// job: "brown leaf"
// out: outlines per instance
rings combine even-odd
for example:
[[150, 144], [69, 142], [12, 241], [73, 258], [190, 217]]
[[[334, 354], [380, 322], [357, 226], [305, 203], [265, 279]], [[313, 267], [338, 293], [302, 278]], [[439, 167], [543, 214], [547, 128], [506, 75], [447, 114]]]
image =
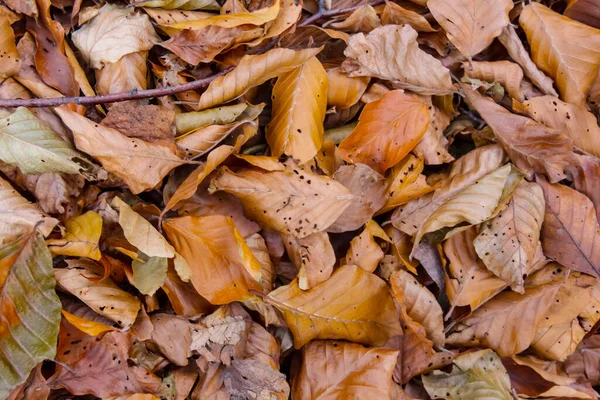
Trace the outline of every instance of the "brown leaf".
[[491, 2], [484, 0], [428, 0], [427, 6], [437, 21], [444, 29], [449, 39], [464, 56], [469, 60], [489, 46], [495, 37], [499, 36], [503, 28], [509, 24], [509, 11], [514, 7], [511, 0], [502, 0], [495, 2]]
[[542, 125], [526, 117], [514, 114], [497, 104], [490, 98], [484, 97], [465, 85], [461, 85], [471, 106], [478, 111], [483, 118], [493, 130], [496, 137], [502, 145], [513, 162], [521, 171], [525, 172], [527, 178], [532, 179], [535, 172], [544, 173], [550, 178], [551, 182], [557, 182], [565, 177], [564, 168], [571, 163], [572, 143], [571, 139], [560, 131]]
[[583, 377], [596, 387], [600, 382], [600, 335], [595, 335], [586, 339], [580, 344], [575, 352], [566, 359], [564, 366], [568, 375], [575, 378]]
[[293, 398], [303, 400], [316, 399], [330, 400], [342, 398], [391, 398], [395, 385], [391, 378], [392, 372], [396, 363], [398, 351], [378, 348], [369, 349], [357, 344], [345, 342], [319, 340], [311, 343], [303, 349], [301, 363], [294, 377], [292, 391]]
[[299, 289], [307, 290], [326, 280], [331, 276], [336, 260], [334, 250], [326, 233], [322, 232], [317, 232], [305, 237], [301, 239], [297, 239], [291, 235], [285, 235], [283, 239], [288, 256], [295, 267], [299, 269], [297, 277]]
[[191, 329], [191, 324], [184, 318], [168, 314], [154, 314], [150, 317], [153, 327], [152, 336], [151, 338], [152, 342], [159, 350], [162, 354], [175, 364], [180, 366], [184, 366], [188, 365], [188, 359], [191, 355], [190, 347], [192, 342]]
[[233, 398], [275, 399], [284, 400], [289, 398], [290, 389], [285, 375], [268, 365], [256, 360], [233, 360], [230, 366], [225, 369], [224, 376], [224, 384], [230, 394]]
[[340, 17], [338, 21], [327, 23], [322, 26], [326, 27], [327, 26], [341, 31], [350, 33], [365, 32], [369, 32], [376, 28], [382, 26], [376, 11], [372, 6], [367, 4], [358, 8], [348, 15], [343, 17]]
[[167, 276], [163, 284], [162, 288], [167, 296], [176, 314], [188, 317], [192, 317], [201, 314], [206, 313], [212, 310], [211, 304], [197, 293], [192, 284], [187, 282], [183, 282], [174, 269], [175, 268], [170, 267], [167, 272]]
[[4, 56], [0, 60], [0, 78], [5, 79], [17, 73], [21, 67], [21, 59], [20, 61], [15, 41], [15, 37], [14, 32], [7, 17], [3, 16], [0, 16], [0, 34], [3, 39], [0, 43], [0, 53]]
[[265, 226], [286, 234], [291, 234], [301, 239], [313, 233], [325, 230], [349, 207], [355, 197], [341, 184], [325, 176], [320, 176], [291, 165], [284, 171], [276, 171], [268, 172], [253, 168], [240, 170], [236, 174], [227, 168], [211, 182], [210, 192], [221, 190], [234, 195], [240, 199], [247, 215]]
[[175, 114], [173, 111], [160, 106], [152, 105], [140, 105], [125, 102], [127, 103], [117, 103], [111, 107], [106, 117], [101, 122], [102, 125], [119, 131], [128, 137], [137, 138], [150, 143], [160, 144], [174, 150], [174, 132]]
[[509, 61], [479, 62], [475, 61], [470, 63], [464, 63], [463, 68], [467, 77], [474, 79], [478, 79], [492, 84], [497, 83], [501, 84], [506, 90], [511, 97], [520, 102], [524, 101], [524, 96], [521, 90], [520, 85], [523, 78], [523, 71], [520, 66]]
[[276, 338], [258, 323], [253, 322], [250, 327], [245, 350], [244, 359], [248, 359], [258, 361], [278, 371], [279, 369], [280, 345]]
[[233, 100], [243, 95], [252, 87], [257, 86], [273, 78], [285, 73], [293, 70], [320, 52], [321, 48], [316, 48], [300, 50], [296, 51], [282, 48], [277, 48], [260, 55], [245, 55], [239, 62], [234, 70], [223, 76], [221, 76], [212, 81], [206, 90], [202, 95], [199, 102], [199, 109], [204, 109]]
[[303, 291], [299, 288], [297, 280], [292, 281], [289, 285], [283, 286], [270, 293], [265, 299], [266, 302], [275, 305], [283, 314], [289, 327], [294, 335], [294, 347], [299, 348], [313, 339], [345, 339], [360, 343], [375, 345], [382, 345], [392, 336], [402, 333], [394, 303], [385, 282], [376, 276], [356, 266], [343, 266], [335, 271], [331, 278], [307, 291]]
[[544, 253], [550, 258], [567, 267], [593, 275], [600, 276], [600, 227], [597, 220], [595, 207], [586, 196], [566, 186], [559, 184], [550, 184], [542, 177], [537, 176], [536, 180], [543, 190], [546, 203], [546, 207], [541, 237]]
[[[344, 53], [348, 58], [342, 65], [342, 71], [346, 72], [351, 76], [369, 76], [392, 81], [399, 87], [423, 94], [442, 94], [454, 91], [448, 69], [443, 66], [440, 61], [419, 49], [417, 42], [417, 32], [408, 25], [387, 25], [371, 31], [367, 36], [361, 33], [352, 36]], [[384, 49], [394, 49], [392, 52]]]
[[575, 154], [573, 166], [568, 167], [567, 172], [573, 181], [573, 187], [580, 192], [586, 195], [593, 203], [596, 209], [597, 218], [600, 223], [600, 162], [598, 159], [588, 156]]
[[397, 90], [385, 94], [382, 98], [366, 105], [359, 118], [359, 123], [353, 132], [340, 145], [338, 149], [343, 159], [348, 162], [366, 164], [381, 174], [402, 160], [416, 145], [423, 136], [429, 124], [429, 118], [427, 104], [416, 97], [407, 95], [401, 91]]
[[365, 91], [370, 80], [370, 77], [350, 77], [341, 71], [339, 67], [335, 67], [327, 70], [328, 81], [327, 104], [342, 109], [349, 108], [358, 102]]
[[302, 164], [313, 158], [322, 145], [324, 131], [323, 124], [326, 112], [328, 79], [326, 71], [316, 57], [312, 57], [295, 69], [280, 76], [274, 86], [271, 97], [273, 101], [271, 122], [266, 126], [266, 139], [273, 156], [278, 157], [284, 154], [291, 156]]
[[409, 25], [418, 32], [436, 32], [437, 30], [432, 27], [426, 18], [416, 12], [406, 9], [395, 3], [387, 0], [384, 9], [381, 15], [381, 22], [385, 25], [392, 24], [401, 25], [405, 24]]
[[548, 96], [539, 96], [526, 101], [521, 105], [516, 106], [517, 111], [523, 111], [536, 121], [547, 126], [561, 131], [571, 138], [574, 146], [596, 157], [600, 157], [600, 129], [595, 115], [589, 112], [584, 108], [577, 105], [566, 103], [554, 97]]
[[443, 133], [450, 123], [453, 116], [448, 112], [441, 108], [436, 99], [447, 98], [452, 98], [452, 96], [447, 95], [443, 97], [438, 96], [433, 98], [422, 98], [429, 105], [430, 123], [425, 133], [413, 150], [414, 154], [424, 159], [425, 164], [430, 165], [437, 165], [453, 161], [454, 159], [448, 151], [450, 144]]
[[126, 92], [133, 90], [143, 90], [147, 88], [147, 83], [146, 79], [147, 73], [147, 65], [146, 65], [148, 54], [146, 50], [141, 52], [131, 53], [124, 56], [114, 63], [108, 63], [101, 68], [95, 71], [96, 79], [96, 91], [101, 95]]
[[570, 0], [564, 12], [564, 15], [570, 18], [588, 25], [598, 29], [600, 29], [600, 6], [592, 0]]
[[365, 228], [362, 233], [354, 238], [350, 242], [350, 246], [346, 254], [346, 263], [350, 265], [356, 265], [369, 272], [374, 272], [380, 262], [384, 257], [384, 253], [379, 244], [375, 241], [375, 237], [379, 238], [390, 243], [389, 237], [387, 235], [375, 221], [371, 220], [366, 223]]
[[584, 106], [587, 95], [598, 71], [598, 65], [600, 65], [600, 31], [556, 13], [542, 4], [534, 3], [525, 7], [521, 13], [519, 21], [521, 26], [525, 32], [531, 48], [532, 59], [541, 70], [553, 77], [564, 101], [578, 105]]

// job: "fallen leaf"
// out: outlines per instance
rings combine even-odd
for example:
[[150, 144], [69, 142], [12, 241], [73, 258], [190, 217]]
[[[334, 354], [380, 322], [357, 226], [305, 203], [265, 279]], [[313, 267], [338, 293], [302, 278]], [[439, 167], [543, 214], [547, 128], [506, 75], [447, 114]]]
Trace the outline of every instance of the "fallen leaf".
[[177, 136], [192, 132], [199, 128], [211, 125], [223, 125], [235, 122], [250, 105], [246, 103], [239, 103], [232, 105], [218, 107], [201, 111], [182, 113], [176, 115], [175, 118], [176, 132]]
[[600, 381], [600, 375], [598, 367], [600, 363], [600, 354], [599, 350], [600, 344], [600, 336], [594, 335], [586, 339], [580, 344], [575, 352], [566, 359], [565, 364], [565, 369], [568, 375], [574, 378], [585, 377], [592, 385], [596, 386]]
[[380, 262], [384, 257], [384, 253], [379, 244], [375, 241], [375, 237], [383, 240], [389, 242], [391, 241], [383, 229], [373, 220], [369, 220], [366, 224], [365, 228], [361, 234], [357, 236], [350, 241], [350, 246], [346, 254], [346, 263], [350, 265], [356, 265], [369, 272], [374, 272]]
[[564, 101], [583, 106], [587, 95], [596, 76], [600, 62], [600, 31], [561, 15], [541, 4], [529, 4], [521, 13], [519, 20], [521, 26], [525, 32], [531, 48], [532, 59], [540, 69], [554, 78], [559, 91]]
[[428, 0], [427, 6], [432, 14], [445, 31], [448, 38], [469, 61], [475, 56], [490, 45], [494, 38], [500, 35], [502, 31], [509, 23], [509, 11], [514, 7], [511, 0], [501, 0], [497, 2], [489, 2], [485, 0], [469, 0], [465, 1], [459, 0]]
[[168, 259], [161, 257], [151, 257], [144, 262], [136, 260], [132, 260], [133, 280], [134, 286], [143, 294], [151, 296], [155, 294], [158, 289], [162, 286], [166, 278], [168, 269]]
[[344, 53], [348, 58], [342, 65], [342, 71], [347, 73], [351, 76], [368, 76], [392, 81], [401, 88], [408, 89], [420, 94], [441, 94], [454, 91], [449, 71], [444, 67], [441, 62], [425, 52], [419, 49], [417, 42], [417, 33], [410, 25], [386, 25], [372, 31], [367, 35], [360, 33], [352, 36]]
[[430, 374], [423, 375], [423, 383], [429, 395], [435, 398], [442, 398], [450, 400], [455, 400], [463, 398], [478, 398], [510, 400], [514, 398], [511, 392], [511, 386], [508, 374], [497, 354], [488, 349], [464, 354], [454, 359], [452, 371], [448, 373], [437, 370]]
[[508, 205], [499, 215], [489, 222], [474, 240], [475, 250], [488, 269], [509, 284], [513, 290], [522, 293], [525, 278], [533, 268], [539, 245], [540, 232], [544, 218], [545, 203], [542, 191], [538, 184], [521, 181], [517, 187]]
[[324, 25], [341, 31], [350, 33], [365, 32], [369, 32], [376, 28], [381, 26], [381, 23], [375, 9], [370, 5], [366, 4], [353, 11], [348, 15], [338, 20]]
[[436, 32], [437, 30], [432, 27], [425, 17], [416, 12], [410, 10], [402, 7], [399, 5], [387, 0], [381, 16], [381, 20], [382, 24], [387, 25], [393, 24], [400, 25], [406, 24], [409, 25], [418, 32]]
[[262, 268], [238, 232], [232, 219], [228, 217], [218, 216], [207, 216], [205, 217], [181, 217], [163, 221], [163, 227], [169, 239], [177, 251], [188, 263], [191, 275], [190, 280], [200, 295], [213, 304], [227, 304], [234, 301], [242, 300], [250, 296], [249, 290], [260, 291], [259, 281]]
[[293, 398], [304, 400], [317, 398], [325, 400], [343, 398], [391, 398], [394, 384], [391, 377], [396, 361], [398, 351], [379, 348], [366, 348], [358, 344], [345, 342], [318, 340], [312, 342], [303, 348], [301, 363], [293, 381], [292, 392]]
[[299, 270], [297, 275], [299, 288], [303, 290], [307, 290], [326, 280], [331, 276], [336, 260], [334, 250], [327, 234], [323, 232], [317, 232], [300, 239], [290, 235], [285, 235], [283, 239], [287, 254], [291, 261]]
[[343, 140], [338, 149], [343, 159], [348, 162], [365, 164], [382, 174], [399, 162], [409, 153], [423, 136], [429, 124], [429, 117], [426, 103], [416, 97], [407, 95], [398, 90], [387, 93], [380, 99], [366, 105], [359, 118], [359, 123], [350, 136]]
[[0, 16], [0, 30], [2, 38], [2, 42], [0, 42], [0, 52], [4, 56], [0, 62], [0, 78], [5, 79], [17, 73], [21, 67], [21, 61], [18, 54], [15, 42], [15, 35], [8, 18], [4, 16]]
[[541, 236], [542, 245], [546, 256], [568, 267], [596, 276], [600, 276], [600, 228], [596, 215], [596, 211], [591, 201], [584, 195], [566, 186], [559, 184], [550, 184], [542, 177], [537, 176], [536, 180], [543, 190], [546, 206]]
[[593, 203], [596, 209], [597, 218], [600, 223], [600, 185], [600, 161], [594, 157], [579, 155], [575, 155], [575, 159], [573, 165], [567, 169], [568, 174], [572, 177], [573, 183], [573, 187], [580, 192], [586, 195]]
[[60, 319], [60, 302], [54, 290], [56, 282], [52, 273], [52, 258], [41, 236], [32, 232], [4, 243], [0, 248], [0, 310], [0, 349], [3, 355], [0, 365], [0, 397], [6, 398], [12, 389], [27, 379], [31, 370], [39, 363], [46, 359], [52, 359], [56, 354], [56, 344]]
[[56, 239], [48, 240], [49, 250], [54, 254], [73, 256], [86, 257], [95, 260], [100, 260], [101, 254], [99, 247], [99, 242], [102, 231], [102, 217], [93, 211], [88, 211], [87, 213], [70, 219], [65, 223], [66, 231], [62, 239]]
[[328, 177], [314, 174], [291, 165], [284, 171], [278, 171], [266, 172], [255, 168], [239, 170], [236, 174], [226, 168], [212, 181], [209, 191], [213, 192], [221, 190], [234, 195], [240, 199], [247, 215], [262, 224], [282, 233], [291, 234], [300, 239], [313, 233], [325, 230], [350, 206], [355, 197], [344, 186]]
[[150, 318], [153, 326], [152, 337], [152, 341], [158, 348], [162, 354], [175, 364], [180, 366], [184, 366], [188, 365], [188, 358], [192, 356], [190, 347], [192, 342], [191, 325], [185, 318], [168, 314], [153, 314]]
[[450, 144], [444, 133], [444, 132], [451, 122], [453, 115], [440, 107], [442, 105], [435, 99], [450, 98], [453, 96], [438, 96], [430, 99], [426, 98], [421, 98], [429, 105], [430, 123], [425, 133], [413, 150], [414, 154], [424, 159], [425, 164], [430, 165], [437, 165], [453, 161], [454, 157], [448, 152]]
[[313, 158], [322, 145], [324, 131], [323, 126], [326, 111], [328, 79], [326, 71], [316, 57], [312, 57], [294, 70], [279, 76], [274, 86], [272, 95], [273, 105], [272, 118], [266, 129], [266, 139], [273, 156], [278, 157], [284, 153], [298, 160], [302, 164]]
[[225, 369], [224, 376], [224, 384], [232, 398], [254, 398], [277, 399], [284, 400], [289, 398], [290, 389], [285, 375], [268, 365], [256, 360], [248, 360], [233, 360], [230, 366]]
[[520, 66], [509, 61], [480, 62], [477, 61], [469, 63], [464, 63], [463, 68], [467, 77], [473, 79], [478, 79], [492, 84], [497, 83], [501, 84], [512, 98], [520, 102], [524, 102], [524, 96], [521, 90], [520, 85], [523, 79], [523, 71]]
[[595, 28], [600, 29], [600, 24], [598, 23], [598, 19], [600, 11], [597, 4], [592, 1], [588, 0], [570, 0], [564, 12], [564, 15], [570, 18], [578, 21]]
[[65, 108], [56, 108], [57, 112], [67, 126], [73, 131], [75, 138], [75, 144], [78, 149], [85, 152], [98, 159], [106, 170], [113, 173], [122, 179], [129, 185], [132, 192], [136, 194], [153, 188], [162, 181], [163, 177], [172, 169], [185, 163], [168, 149], [160, 145], [148, 143], [140, 139], [130, 138], [111, 128], [101, 126], [78, 114]]
[[327, 105], [343, 109], [349, 108], [358, 102], [365, 91], [370, 81], [370, 77], [349, 77], [348, 75], [341, 71], [340, 67], [327, 69], [328, 84], [327, 97]]
[[[389, 338], [402, 332], [393, 301], [385, 282], [376, 276], [356, 266], [343, 266], [335, 271], [330, 279], [306, 291], [300, 289], [296, 280], [271, 292], [265, 299], [266, 302], [274, 305], [283, 313], [289, 327], [294, 335], [294, 347], [300, 348], [313, 339], [343, 339], [376, 346], [384, 344]], [[377, 313], [372, 311], [375, 306]]]
[[549, 177], [551, 182], [557, 182], [565, 177], [564, 170], [571, 162], [572, 146], [572, 140], [559, 130], [552, 129], [538, 123], [531, 119], [510, 112], [489, 98], [484, 97], [463, 84], [462, 88], [465, 92], [469, 103], [474, 107], [493, 130], [496, 137], [502, 145], [517, 168], [524, 172], [529, 180], [533, 177], [534, 172], [544, 173]]
[[181, 9], [182, 10], [216, 10], [220, 8], [217, 2], [213, 0], [144, 0], [140, 1], [138, 0], [134, 0], [132, 3], [139, 7], [152, 7], [163, 8], [167, 10]]
[[106, 64], [102, 68], [95, 71], [96, 81], [95, 87], [98, 94], [102, 95], [126, 92], [133, 90], [143, 90], [147, 88], [147, 83], [146, 79], [147, 73], [147, 65], [148, 51], [141, 51], [125, 55], [115, 62]]
[[173, 267], [169, 267], [166, 278], [163, 283], [162, 288], [169, 300], [176, 314], [188, 317], [196, 316], [213, 310], [213, 307], [207, 300], [200, 296], [191, 283], [182, 281]]
[[223, 76], [221, 76], [212, 81], [201, 97], [198, 105], [199, 109], [205, 109], [226, 102], [233, 100], [243, 95], [251, 88], [260, 85], [268, 80], [293, 70], [320, 52], [321, 48], [306, 49], [297, 51], [283, 48], [277, 48], [260, 55], [245, 55], [239, 62], [234, 70]]
[[64, 310], [62, 310], [62, 316], [72, 325], [82, 332], [88, 335], [93, 336], [97, 336], [103, 333], [113, 331], [116, 329], [112, 326], [108, 326], [100, 322], [94, 321], [79, 317]]
[[138, 13], [131, 9], [107, 4], [98, 11], [98, 15], [84, 25], [72, 35], [73, 42], [84, 58], [93, 68], [98, 69], [107, 64], [118, 62], [123, 56], [133, 53], [149, 50], [154, 44], [160, 40], [153, 27], [147, 15]]

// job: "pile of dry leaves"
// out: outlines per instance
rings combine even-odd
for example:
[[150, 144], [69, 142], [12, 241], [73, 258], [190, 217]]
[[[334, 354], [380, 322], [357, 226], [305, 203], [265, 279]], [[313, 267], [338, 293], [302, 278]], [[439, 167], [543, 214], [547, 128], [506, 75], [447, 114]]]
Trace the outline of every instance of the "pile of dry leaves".
[[328, 0], [2, 0], [0, 8], [0, 399], [57, 399], [77, 397], [111, 399], [427, 399], [600, 398], [600, 299], [600, 128], [597, 121], [600, 98], [600, 7], [597, 0], [541, 1], [481, 0]]

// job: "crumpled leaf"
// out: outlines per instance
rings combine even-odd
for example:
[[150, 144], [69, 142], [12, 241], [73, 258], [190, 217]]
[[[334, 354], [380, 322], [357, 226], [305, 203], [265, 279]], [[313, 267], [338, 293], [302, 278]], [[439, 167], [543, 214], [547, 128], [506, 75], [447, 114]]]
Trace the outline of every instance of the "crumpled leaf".
[[373, 220], [369, 220], [366, 224], [365, 228], [361, 234], [353, 238], [350, 242], [350, 246], [346, 254], [346, 263], [350, 265], [356, 265], [369, 272], [374, 272], [380, 262], [384, 257], [384, 252], [375, 240], [376, 237], [387, 242], [392, 242], [384, 230]]
[[92, 121], [76, 113], [65, 108], [56, 108], [57, 112], [64, 122], [74, 133], [76, 147], [98, 159], [106, 170], [115, 174], [127, 183], [134, 194], [154, 188], [170, 170], [185, 163], [168, 149], [162, 146], [146, 142], [140, 139], [130, 138], [113, 129], [96, 124]]
[[448, 110], [443, 103], [449, 100], [450, 102], [453, 96], [448, 95], [428, 98], [421, 97], [429, 105], [430, 123], [425, 133], [418, 144], [413, 150], [413, 154], [423, 158], [426, 165], [437, 165], [453, 161], [454, 157], [448, 152], [450, 144], [444, 133], [453, 118], [453, 111]]
[[509, 12], [513, 7], [513, 2], [509, 0], [502, 0], [491, 2], [484, 0], [428, 0], [427, 6], [432, 14], [445, 31], [448, 38], [469, 61], [476, 55], [489, 46], [495, 37], [499, 36], [504, 28], [509, 24]]
[[341, 156], [345, 161], [365, 164], [381, 174], [402, 160], [416, 145], [423, 136], [429, 124], [429, 115], [426, 103], [416, 97], [407, 95], [399, 90], [386, 93], [378, 100], [367, 104], [360, 115], [358, 124], [349, 136], [342, 141], [338, 148]]
[[65, 222], [66, 232], [62, 239], [52, 239], [47, 241], [50, 251], [54, 254], [73, 256], [86, 257], [95, 260], [100, 260], [101, 254], [99, 247], [99, 242], [102, 232], [102, 217], [93, 211], [88, 211], [87, 213], [70, 219]]
[[587, 95], [597, 74], [600, 61], [600, 31], [561, 15], [538, 3], [533, 3], [524, 8], [520, 15], [519, 22], [526, 34], [531, 48], [532, 59], [540, 69], [554, 78], [562, 99], [567, 102], [583, 106]]
[[517, 187], [508, 205], [499, 215], [489, 222], [474, 240], [475, 250], [488, 269], [509, 284], [513, 290], [522, 293], [525, 278], [533, 268], [540, 244], [539, 240], [541, 227], [544, 220], [545, 201], [542, 191], [538, 184], [521, 181]]
[[328, 177], [314, 174], [308, 171], [292, 166], [288, 166], [285, 171], [275, 171], [267, 172], [254, 168], [243, 169], [235, 173], [227, 168], [223, 168], [222, 173], [212, 181], [209, 191], [213, 192], [221, 190], [234, 195], [241, 200], [244, 210], [249, 217], [266, 226], [286, 234], [291, 234], [300, 239], [313, 233], [325, 230], [349, 207], [355, 197], [344, 186]]
[[303, 348], [301, 364], [294, 375], [292, 390], [293, 399], [305, 400], [318, 398], [325, 400], [344, 398], [391, 398], [395, 384], [392, 380], [392, 372], [396, 363], [398, 351], [389, 349], [375, 348], [367, 348], [355, 343], [321, 340], [312, 342]]
[[489, 349], [464, 354], [456, 358], [453, 362], [453, 367], [450, 373], [439, 371], [423, 375], [423, 384], [431, 397], [452, 400], [467, 398], [513, 400], [509, 376], [498, 355]]
[[272, 91], [273, 108], [271, 120], [266, 129], [266, 139], [273, 156], [278, 157], [284, 154], [291, 156], [302, 164], [313, 158], [322, 145], [324, 132], [323, 123], [326, 113], [328, 80], [326, 71], [316, 57], [312, 57], [292, 71], [279, 76]]
[[345, 32], [353, 33], [362, 32], [369, 32], [376, 28], [381, 26], [381, 23], [376, 11], [371, 5], [366, 4], [353, 11], [348, 15], [336, 21], [322, 25]]
[[432, 27], [425, 17], [416, 12], [410, 10], [390, 1], [386, 1], [385, 6], [381, 15], [381, 22], [385, 25], [392, 24], [401, 25], [405, 24], [409, 25], [418, 32], [436, 32], [437, 30]]
[[502, 145], [515, 165], [526, 174], [527, 179], [533, 178], [534, 172], [544, 173], [549, 177], [551, 182], [557, 182], [565, 177], [564, 170], [571, 162], [572, 142], [570, 138], [560, 131], [546, 127], [528, 118], [510, 112], [489, 98], [483, 96], [464, 85], [461, 85], [470, 104], [474, 107], [493, 130], [496, 137]]
[[212, 81], [200, 98], [198, 109], [204, 109], [233, 100], [245, 94], [250, 88], [260, 85], [268, 80], [293, 70], [320, 52], [321, 48], [304, 49], [296, 51], [291, 49], [277, 48], [260, 55], [245, 55], [239, 62], [234, 70], [223, 76], [221, 76]]
[[343, 266], [336, 270], [328, 280], [306, 291], [300, 289], [296, 279], [288, 285], [279, 287], [265, 298], [266, 302], [275, 306], [282, 312], [290, 329], [294, 335], [294, 347], [300, 348], [313, 339], [344, 339], [359, 343], [368, 344], [376, 346], [384, 344], [389, 338], [402, 332], [394, 303], [385, 282], [376, 276], [356, 266]]
[[26, 108], [20, 107], [12, 114], [0, 120], [0, 159], [9, 164], [18, 166], [23, 173], [30, 174], [37, 174], [55, 172], [77, 174], [89, 168], [89, 163], [82, 154], [73, 149], [71, 145], [60, 138], [47, 124], [40, 120]]
[[567, 358], [564, 365], [566, 371], [569, 376], [574, 378], [585, 377], [592, 385], [597, 386], [600, 382], [600, 370], [597, 365], [600, 365], [600, 335], [593, 335], [583, 341], [578, 347], [576, 351]]
[[187, 262], [191, 275], [190, 280], [200, 295], [213, 304], [226, 304], [250, 297], [249, 290], [261, 291], [259, 283], [262, 268], [238, 232], [232, 218], [216, 215], [203, 217], [181, 217], [163, 221], [163, 227], [169, 239], [177, 251]]
[[3, 356], [0, 362], [0, 397], [6, 398], [12, 389], [27, 379], [31, 370], [39, 363], [46, 359], [52, 359], [56, 353], [56, 345], [60, 319], [60, 302], [54, 290], [56, 282], [52, 272], [52, 258], [41, 236], [32, 232], [30, 234], [5, 243], [0, 248], [0, 324], [0, 350]]
[[401, 88], [408, 89], [420, 94], [442, 94], [454, 91], [449, 71], [436, 59], [418, 48], [417, 33], [410, 25], [386, 25], [372, 31], [367, 35], [360, 33], [352, 36], [344, 53], [348, 58], [342, 65], [342, 71], [346, 72], [351, 76], [369, 76], [382, 79], [389, 80]]
[[550, 184], [542, 177], [536, 177], [536, 180], [543, 190], [546, 206], [541, 237], [543, 249], [546, 256], [559, 262], [563, 265], [596, 276], [600, 276], [600, 226], [596, 217], [596, 210], [591, 201], [584, 195], [566, 186], [559, 184]]
[[286, 375], [257, 360], [243, 359], [245, 360], [233, 360], [230, 366], [227, 367], [224, 373], [224, 384], [232, 398], [242, 398], [275, 399], [284, 400], [289, 398], [290, 389], [286, 379]]
[[124, 55], [148, 50], [160, 40], [146, 14], [138, 13], [134, 10], [113, 5], [107, 4], [98, 11], [98, 15], [72, 34], [73, 42], [84, 58], [94, 69], [99, 69], [106, 64], [118, 62]]
[[180, 366], [184, 366], [188, 365], [188, 359], [191, 355], [192, 334], [191, 333], [192, 327], [189, 321], [185, 318], [168, 314], [160, 314], [153, 314], [150, 319], [153, 326], [152, 337], [152, 341], [158, 348], [162, 354], [175, 364]]
[[285, 235], [283, 239], [286, 250], [291, 262], [299, 269], [297, 277], [299, 289], [307, 290], [326, 280], [331, 276], [336, 260], [335, 254], [329, 238], [327, 234], [323, 232], [316, 232], [301, 239], [297, 239], [290, 235]]
[[469, 63], [464, 63], [463, 68], [467, 77], [474, 79], [478, 79], [492, 84], [497, 83], [501, 84], [506, 90], [511, 97], [520, 102], [524, 101], [524, 96], [521, 90], [520, 85], [523, 79], [523, 71], [520, 66], [509, 61], [480, 62], [476, 61]]

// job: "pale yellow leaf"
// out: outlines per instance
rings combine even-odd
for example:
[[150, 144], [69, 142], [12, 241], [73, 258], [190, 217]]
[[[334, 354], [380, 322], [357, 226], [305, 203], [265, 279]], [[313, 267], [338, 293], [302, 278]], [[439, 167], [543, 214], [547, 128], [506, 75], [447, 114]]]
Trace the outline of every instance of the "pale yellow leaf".
[[83, 257], [99, 260], [102, 256], [99, 247], [99, 242], [102, 232], [102, 217], [93, 211], [88, 211], [87, 213], [71, 218], [65, 222], [66, 232], [62, 239], [56, 239], [48, 240], [49, 249], [53, 254]]

